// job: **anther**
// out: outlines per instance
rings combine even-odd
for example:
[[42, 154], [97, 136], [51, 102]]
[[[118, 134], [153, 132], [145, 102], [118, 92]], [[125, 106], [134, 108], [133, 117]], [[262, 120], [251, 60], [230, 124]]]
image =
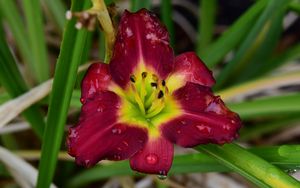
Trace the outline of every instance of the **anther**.
[[162, 86], [165, 86], [166, 84], [165, 80], [162, 80]]
[[162, 98], [164, 95], [163, 91], [161, 89], [158, 94], [158, 99]]
[[158, 77], [154, 74], [152, 74], [152, 77], [153, 81], [157, 82], [158, 81]]
[[157, 83], [153, 82], [152, 81], [151, 86], [157, 88]]
[[135, 83], [135, 76], [133, 75], [130, 76], [130, 81], [134, 83]]
[[146, 78], [147, 76], [147, 72], [142, 72], [141, 76], [142, 74], [142, 78]]

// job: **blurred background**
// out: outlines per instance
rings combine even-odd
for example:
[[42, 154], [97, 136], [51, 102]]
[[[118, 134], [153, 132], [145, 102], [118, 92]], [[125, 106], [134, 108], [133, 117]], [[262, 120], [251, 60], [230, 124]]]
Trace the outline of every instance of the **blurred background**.
[[[126, 0], [107, 0], [106, 3], [117, 27], [118, 20], [124, 9], [135, 11], [143, 7], [150, 9], [157, 14], [166, 25], [170, 33], [172, 46], [176, 54], [188, 51], [196, 51], [199, 56], [213, 72], [217, 82], [213, 90], [221, 96], [229, 107], [240, 114], [244, 125], [240, 132], [240, 138], [235, 142], [247, 148], [251, 148], [254, 153], [277, 165], [291, 175], [299, 178], [300, 158], [300, 148], [299, 144], [300, 132], [300, 6], [300, 0], [154, 0], [150, 1]], [[71, 1], [55, 0], [0, 0], [0, 33], [1, 37], [0, 72], [0, 187], [8, 188], [15, 187], [31, 187], [36, 178], [41, 150], [41, 140], [46, 117], [48, 112], [50, 85], [49, 79], [53, 77], [58, 57], [61, 51], [61, 44], [66, 21], [65, 14], [71, 5]], [[163, 180], [155, 176], [138, 174], [131, 171], [126, 161], [114, 163], [105, 161], [96, 167], [88, 169], [76, 166], [72, 158], [67, 155], [63, 137], [53, 182], [58, 187], [81, 187], [130, 188], [167, 187], [240, 188], [255, 187], [252, 183], [235, 173], [229, 172], [229, 170], [208, 157], [191, 149], [175, 148], [177, 157], [168, 178]], [[96, 27], [95, 31], [85, 33], [85, 39], [82, 44], [86, 53], [82, 55], [79, 63], [84, 64], [91, 61], [104, 59], [104, 38], [100, 28]], [[80, 109], [80, 84], [84, 71], [78, 74], [68, 110], [65, 129], [77, 122]], [[289, 154], [285, 159], [271, 155], [279, 151]], [[16, 98], [27, 92], [31, 92], [21, 98]], [[86, 8], [90, 7], [89, 3], [85, 3]], [[32, 89], [41, 85], [36, 91]], [[297, 147], [289, 148], [290, 144]]]

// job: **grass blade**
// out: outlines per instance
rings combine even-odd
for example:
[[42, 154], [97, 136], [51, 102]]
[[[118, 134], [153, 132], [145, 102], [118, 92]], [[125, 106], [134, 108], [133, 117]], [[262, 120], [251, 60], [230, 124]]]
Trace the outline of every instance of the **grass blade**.
[[222, 146], [214, 145], [211, 144], [199, 146], [194, 149], [204, 152], [210, 155], [216, 159], [222, 164], [243, 176], [255, 184], [259, 187], [267, 187], [265, 188], [274, 187], [282, 187], [295, 188], [300, 186], [300, 184], [298, 181], [263, 159], [251, 153], [239, 146], [235, 144], [226, 144]]
[[280, 54], [275, 56], [274, 57], [269, 59], [265, 64], [266, 65], [259, 70], [260, 75], [267, 73], [271, 71], [285, 63], [296, 59], [300, 57], [300, 44], [295, 44], [295, 45], [289, 48]]
[[274, 132], [280, 130], [287, 129], [291, 127], [299, 125], [300, 121], [300, 119], [296, 113], [294, 116], [288, 115], [287, 117], [276, 119], [271, 122], [269, 122], [261, 123], [249, 126], [245, 126], [241, 129], [240, 133], [240, 137], [239, 139], [243, 141], [249, 141], [250, 139], [254, 139], [262, 137], [262, 135], [267, 134], [271, 134], [269, 133]]
[[141, 9], [141, 8], [145, 8], [149, 10], [150, 10], [151, 6], [151, 1], [149, 0], [133, 0], [129, 1], [131, 2], [131, 11], [135, 12]]
[[36, 78], [39, 83], [43, 82], [49, 78], [49, 64], [45, 39], [45, 33], [43, 29], [43, 20], [42, 22], [43, 17], [40, 5], [40, 1], [38, 0], [26, 0], [28, 1], [23, 1], [23, 6], [26, 19], [29, 39], [29, 43], [31, 47], [33, 61], [32, 66], [33, 74]]
[[257, 117], [263, 116], [278, 115], [286, 115], [294, 113], [299, 113], [300, 111], [300, 94], [298, 93], [294, 93], [296, 94], [293, 94], [281, 96], [270, 97], [251, 101], [247, 101], [239, 103], [227, 104], [230, 109], [237, 112], [243, 119], [247, 119]]
[[45, 4], [45, 8], [47, 8], [48, 9], [50, 14], [53, 19], [54, 22], [57, 26], [60, 32], [62, 32], [64, 27], [65, 21], [66, 21], [65, 16], [66, 9], [64, 5], [61, 0], [43, 0], [44, 4]]
[[247, 52], [253, 43], [259, 35], [265, 25], [266, 25], [267, 21], [271, 19], [278, 11], [279, 10], [284, 9], [285, 9], [288, 4], [291, 1], [287, 0], [279, 0], [275, 1], [270, 1], [262, 14], [256, 23], [250, 31], [246, 38], [236, 53], [234, 59], [230, 62], [227, 65], [218, 76], [217, 79], [217, 83], [215, 86], [216, 89], [219, 89], [229, 82], [230, 78], [231, 75], [232, 77], [240, 67], [242, 60], [245, 56], [244, 56]]
[[240, 43], [244, 38], [248, 32], [253, 26], [257, 18], [261, 12], [267, 4], [268, 0], [261, 0], [259, 1], [258, 1], [246, 12], [219, 38], [206, 49], [203, 49], [204, 51], [201, 57], [206, 64], [209, 68], [212, 68], [220, 62], [224, 56]]
[[217, 1], [215, 0], [209, 0], [211, 1], [204, 0], [200, 0], [200, 12], [198, 20], [199, 20], [198, 27], [197, 47], [196, 52], [197, 50], [197, 54], [201, 57], [205, 48], [211, 43], [214, 33], [214, 26], [216, 15], [217, 5]]
[[228, 101], [236, 97], [241, 98], [241, 97], [257, 93], [262, 91], [271, 90], [275, 88], [292, 85], [298, 84], [300, 81], [300, 71], [295, 71], [297, 72], [291, 72], [287, 74], [278, 75], [274, 76], [266, 77], [259, 79], [251, 81], [231, 87], [225, 90], [223, 90], [217, 93], [222, 97], [223, 100]]
[[[62, 43], [61, 50], [58, 60], [54, 79], [50, 102], [46, 128], [43, 141], [41, 159], [39, 167], [39, 174], [37, 184], [37, 188], [43, 188], [49, 186], [53, 177], [57, 161], [57, 156], [61, 143], [66, 119], [72, 92], [76, 81], [76, 72], [78, 67], [82, 60], [82, 58], [86, 52], [85, 46], [88, 33], [86, 30], [81, 30], [77, 32], [74, 26], [75, 22], [70, 20], [67, 25]], [[78, 11], [83, 8], [82, 1], [73, 0], [71, 11]], [[89, 1], [85, 1], [85, 6], [91, 5]]]
[[[16, 97], [26, 92], [28, 89], [12, 55], [6, 42], [4, 37], [4, 33], [2, 32], [2, 28], [0, 28], [0, 44], [1, 42], [0, 49], [0, 81], [3, 86], [7, 91], [12, 98]], [[24, 110], [23, 114], [25, 117], [30, 123], [33, 129], [37, 135], [41, 138], [42, 138], [43, 133], [45, 124], [44, 121], [43, 117], [41, 113], [36, 105], [33, 105], [25, 111]]]
[[[28, 183], [33, 187], [35, 186], [35, 184], [37, 177], [37, 170], [28, 163], [19, 157], [2, 147], [0, 147], [0, 161], [5, 164], [8, 168], [12, 170], [18, 174], [20, 178], [21, 178]], [[47, 187], [55, 188], [56, 186], [52, 184], [51, 184]]]
[[[8, 24], [9, 27], [13, 35], [19, 50], [21, 54], [22, 58], [25, 63], [30, 64], [33, 62], [32, 60], [30, 48], [28, 48], [28, 41], [27, 34], [25, 30], [25, 25], [24, 25], [18, 10], [16, 6], [15, 1], [12, 1], [0, 0], [0, 10], [3, 17]], [[28, 66], [31, 67], [33, 66]]]
[[274, 51], [275, 50], [281, 35], [283, 29], [282, 24], [286, 9], [280, 9], [268, 20], [256, 39], [250, 46], [248, 50], [244, 56], [240, 59], [238, 64], [236, 64], [235, 70], [230, 73], [231, 77], [233, 74], [236, 79], [232, 79], [230, 84], [243, 82], [254, 78], [262, 75], [267, 66], [271, 69], [276, 68], [271, 64], [267, 64], [268, 60], [271, 56]]
[[164, 24], [165, 24], [170, 35], [171, 46], [173, 46], [175, 41], [174, 24], [172, 18], [172, 5], [171, 0], [164, 0], [162, 1], [161, 10], [161, 17]]
[[[232, 170], [219, 163], [212, 157], [203, 153], [198, 153], [196, 154], [191, 154], [181, 155], [175, 156], [173, 162], [172, 167], [169, 173], [172, 175], [187, 173], [200, 172], [229, 172]], [[97, 181], [114, 176], [133, 175], [137, 176], [142, 175], [136, 173], [131, 170], [127, 161], [122, 161], [118, 162], [115, 162], [111, 164], [106, 164], [100, 165], [90, 169], [85, 170], [77, 175], [70, 179], [68, 186], [73, 188], [78, 187], [83, 187], [89, 183]], [[263, 158], [273, 164], [275, 164], [284, 169], [288, 169], [294, 166], [299, 164], [300, 160], [300, 151], [296, 149], [300, 147], [299, 145], [294, 145], [287, 147], [283, 148], [277, 146], [258, 148], [252, 148], [248, 150]], [[294, 155], [286, 157], [286, 156], [290, 150]], [[279, 152], [279, 151], [281, 151], [281, 156]]]

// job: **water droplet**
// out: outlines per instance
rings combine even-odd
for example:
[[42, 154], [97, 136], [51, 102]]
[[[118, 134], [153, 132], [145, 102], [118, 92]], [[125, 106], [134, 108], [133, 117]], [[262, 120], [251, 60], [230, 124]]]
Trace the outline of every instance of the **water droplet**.
[[133, 34], [132, 30], [128, 27], [127, 27], [125, 31], [127, 36], [127, 37], [131, 37]]
[[104, 109], [102, 105], [99, 105], [97, 108], [97, 112], [103, 112]]
[[196, 126], [198, 130], [202, 132], [203, 133], [209, 134], [211, 132], [211, 128], [207, 126], [200, 124], [202, 125], [198, 125]]
[[121, 107], [120, 103], [119, 105], [118, 103], [115, 107], [118, 109], [122, 108]]
[[158, 160], [158, 156], [155, 154], [148, 154], [146, 157], [146, 161], [147, 163], [152, 165], [157, 164]]
[[123, 149], [120, 147], [118, 147], [117, 150], [121, 151]]
[[69, 136], [70, 138], [74, 138], [77, 137], [78, 134], [76, 130], [74, 129], [70, 129], [70, 132]]
[[181, 134], [181, 131], [179, 130], [176, 131], [178, 132], [176, 133]]
[[117, 154], [116, 154], [112, 157], [116, 160], [121, 160], [121, 156]]
[[159, 175], [157, 177], [161, 180], [165, 180], [167, 177], [166, 173], [167, 175], [166, 171], [162, 170], [163, 171], [159, 171]]
[[90, 160], [86, 160], [84, 161], [85, 165], [85, 166], [89, 166], [90, 164]]
[[237, 123], [233, 120], [231, 120], [231, 123], [233, 124]]
[[129, 146], [128, 142], [124, 141], [121, 142], [126, 146]]
[[223, 127], [222, 128], [227, 131], [229, 131], [231, 129], [230, 125], [223, 125]]
[[187, 122], [183, 120], [179, 122], [181, 122], [181, 124], [185, 125], [186, 123]]
[[296, 172], [298, 171], [295, 169], [288, 169], [284, 171], [289, 174], [290, 174], [290, 175], [295, 173]]
[[123, 133], [126, 129], [126, 127], [118, 124], [114, 126], [111, 131], [112, 131], [113, 134], [118, 134], [118, 135]]
[[81, 96], [80, 101], [83, 105], [86, 101], [86, 99], [82, 97]]

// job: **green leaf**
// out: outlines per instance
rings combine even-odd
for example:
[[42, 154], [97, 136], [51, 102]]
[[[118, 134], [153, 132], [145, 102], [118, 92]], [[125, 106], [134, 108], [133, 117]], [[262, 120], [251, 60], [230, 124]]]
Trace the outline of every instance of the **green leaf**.
[[[0, 81], [2, 85], [6, 90], [12, 98], [16, 97], [26, 92], [28, 89], [13, 57], [5, 40], [3, 31], [1, 26], [0, 31]], [[31, 125], [36, 134], [37, 134], [41, 139], [43, 134], [45, 125], [42, 113], [40, 111], [36, 105], [33, 105], [22, 113], [27, 120]]]
[[211, 42], [214, 35], [214, 26], [216, 17], [217, 5], [217, 1], [215, 0], [208, 0], [210, 1], [204, 0], [200, 0], [200, 8], [199, 12], [200, 12], [198, 20], [199, 20], [198, 27], [197, 49], [197, 53], [200, 57], [203, 53], [204, 49], [208, 47]]
[[172, 18], [172, 4], [171, 0], [164, 0], [162, 1], [161, 10], [161, 18], [164, 24], [165, 24], [170, 35], [171, 46], [174, 46], [175, 39], [174, 24]]
[[238, 103], [228, 104], [227, 105], [230, 109], [236, 112], [240, 115], [242, 119], [247, 119], [259, 117], [263, 116], [280, 115], [286, 115], [294, 113], [299, 113], [300, 111], [300, 94], [298, 93], [294, 93], [296, 94], [291, 94], [287, 95], [271, 97], [259, 99], [251, 101], [247, 101]]
[[266, 134], [270, 134], [272, 132], [284, 129], [287, 129], [294, 126], [298, 125], [300, 121], [298, 114], [294, 114], [296, 115], [288, 115], [287, 117], [279, 118], [272, 118], [272, 121], [270, 122], [263, 122], [257, 123], [253, 125], [245, 126], [240, 130], [240, 136], [239, 140], [246, 141], [257, 138], [262, 137], [262, 135]]
[[57, 26], [59, 31], [62, 32], [65, 24], [66, 19], [65, 18], [66, 7], [64, 5], [61, 0], [42, 0], [43, 3], [44, 1], [45, 7], [46, 8], [47, 8], [50, 14], [50, 15], [54, 22]]
[[131, 11], [135, 12], [143, 8], [145, 8], [149, 10], [150, 10], [151, 6], [151, 1], [149, 0], [132, 0], [130, 1], [131, 3]]
[[[198, 172], [230, 172], [231, 170], [218, 162], [212, 157], [202, 153], [195, 154], [191, 154], [179, 155], [175, 156], [173, 162], [172, 167], [169, 173], [171, 175]], [[78, 187], [82, 187], [87, 184], [92, 182], [101, 180], [107, 178], [116, 176], [131, 175], [140, 176], [141, 174], [136, 173], [130, 169], [128, 161], [121, 161], [119, 162], [114, 162], [110, 164], [105, 164], [94, 167], [90, 169], [85, 170], [77, 175], [76, 175], [69, 180], [68, 186], [73, 188]], [[263, 158], [273, 164], [275, 164], [284, 169], [288, 169], [292, 168], [300, 163], [300, 150], [296, 149], [300, 147], [299, 145], [294, 145], [283, 148], [279, 146], [252, 148], [248, 150]], [[286, 157], [289, 151], [293, 151], [294, 154], [292, 156]], [[279, 151], [281, 151], [281, 156], [279, 152]]]
[[[86, 53], [88, 53], [86, 49], [86, 44], [88, 32], [84, 30], [77, 31], [74, 26], [75, 22], [73, 19], [72, 21], [68, 22], [65, 30], [60, 53], [58, 60], [54, 78], [53, 88], [50, 101], [46, 128], [43, 141], [41, 158], [39, 166], [39, 172], [37, 186], [39, 188], [49, 187], [54, 174], [57, 161], [58, 152], [62, 141], [66, 119], [72, 93], [76, 79], [76, 74], [78, 67]], [[73, 12], [81, 10], [84, 3], [85, 7], [90, 6], [90, 1], [79, 1], [73, 0], [71, 9]]]
[[[279, 0], [275, 1], [269, 1], [268, 5], [267, 6], [259, 18], [256, 23], [250, 31], [246, 38], [236, 53], [234, 57], [226, 66], [220, 73], [217, 78], [217, 82], [215, 86], [216, 89], [219, 89], [227, 84], [236, 76], [235, 73], [239, 70], [243, 63], [243, 59], [245, 58], [245, 54], [250, 51], [254, 49], [253, 42], [254, 42], [259, 39], [260, 35], [264, 34], [263, 30], [269, 20], [281, 10], [284, 10], [290, 1], [288, 0]], [[276, 10], [278, 11], [273, 11]]]
[[0, 11], [4, 19], [7, 23], [12, 33], [22, 57], [23, 61], [26, 63], [30, 65], [29, 67], [33, 67], [34, 66], [29, 64], [33, 63], [32, 59], [32, 55], [30, 50], [31, 49], [27, 47], [29, 42], [27, 37], [27, 33], [25, 30], [25, 25], [23, 24], [23, 20], [20, 18], [22, 18], [16, 6], [15, 1], [12, 1], [0, 0]]
[[204, 145], [196, 147], [195, 149], [206, 153], [213, 157], [221, 163], [236, 172], [243, 176], [255, 184], [259, 187], [267, 187], [265, 188], [274, 187], [280, 187], [295, 188], [300, 187], [300, 183], [298, 181], [263, 159], [251, 153], [239, 146], [235, 144], [226, 144], [221, 146], [210, 144], [208, 145]]
[[276, 68], [271, 64], [267, 64], [268, 60], [271, 56], [277, 46], [279, 40], [283, 29], [282, 24], [286, 9], [280, 9], [266, 24], [264, 30], [267, 30], [261, 32], [264, 36], [257, 39], [258, 41], [253, 44], [249, 54], [249, 51], [245, 54], [243, 59], [241, 60], [239, 68], [234, 72], [230, 74], [235, 76], [236, 79], [230, 84], [232, 84], [235, 82], [239, 83], [245, 81], [255, 78], [264, 74], [266, 71], [262, 71], [268, 68], [272, 69]]
[[27, 24], [28, 35], [29, 41], [29, 45], [31, 48], [31, 53], [33, 62], [31, 65], [30, 63], [32, 72], [35, 76], [39, 83], [44, 81], [48, 79], [49, 77], [49, 64], [46, 45], [45, 39], [45, 35], [43, 23], [43, 17], [39, 0], [25, 0], [27, 1], [22, 1], [26, 20]]
[[259, 15], [266, 5], [268, 1], [266, 0], [262, 0], [258, 1], [238, 19], [228, 30], [223, 33], [221, 37], [220, 37], [206, 49], [203, 49], [204, 51], [201, 57], [206, 64], [209, 68], [212, 68], [220, 62], [224, 56], [239, 44], [244, 38], [257, 20], [256, 20]]
[[300, 44], [295, 44], [295, 45], [287, 49], [283, 52], [279, 54], [277, 54], [273, 57], [271, 58], [264, 64], [265, 66], [258, 70], [260, 74], [264, 74], [269, 72], [282, 65], [285, 63], [286, 63], [299, 58], [300, 56]]

